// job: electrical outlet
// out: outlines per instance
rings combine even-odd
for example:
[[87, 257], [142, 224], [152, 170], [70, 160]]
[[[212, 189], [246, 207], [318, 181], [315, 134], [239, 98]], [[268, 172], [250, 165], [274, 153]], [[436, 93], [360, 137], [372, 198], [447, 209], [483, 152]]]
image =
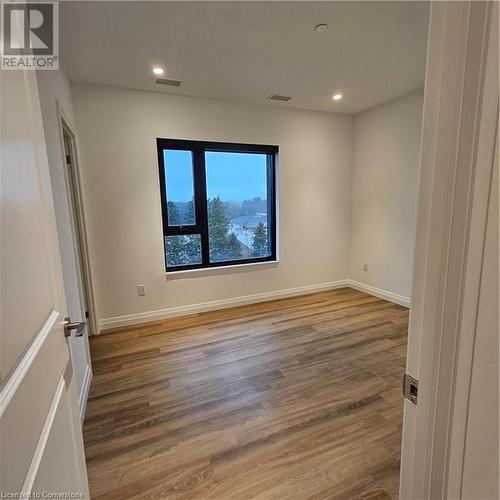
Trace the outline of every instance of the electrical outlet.
[[138, 296], [145, 296], [145, 286], [143, 285], [137, 285]]
[[367, 272], [368, 270], [368, 262], [364, 262], [363, 265], [363, 271]]

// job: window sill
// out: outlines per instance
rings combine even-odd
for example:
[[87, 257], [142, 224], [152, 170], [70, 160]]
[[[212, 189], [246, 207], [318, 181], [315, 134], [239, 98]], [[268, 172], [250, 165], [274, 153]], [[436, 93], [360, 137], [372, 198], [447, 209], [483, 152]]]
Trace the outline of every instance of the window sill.
[[168, 281], [186, 278], [196, 278], [205, 276], [231, 274], [256, 270], [262, 270], [275, 268], [279, 265], [279, 260], [275, 260], [271, 261], [259, 262], [254, 263], [231, 265], [203, 268], [166, 272], [166, 280]]

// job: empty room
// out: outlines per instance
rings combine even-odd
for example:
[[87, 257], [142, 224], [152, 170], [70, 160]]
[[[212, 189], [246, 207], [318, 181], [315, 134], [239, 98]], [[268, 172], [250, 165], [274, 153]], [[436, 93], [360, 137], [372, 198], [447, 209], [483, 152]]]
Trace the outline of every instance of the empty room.
[[1, 498], [184, 499], [498, 499], [498, 8], [497, 2], [349, 1], [185, 1], [66, 1], [2, 4], [1, 137], [2, 142], [0, 480]]

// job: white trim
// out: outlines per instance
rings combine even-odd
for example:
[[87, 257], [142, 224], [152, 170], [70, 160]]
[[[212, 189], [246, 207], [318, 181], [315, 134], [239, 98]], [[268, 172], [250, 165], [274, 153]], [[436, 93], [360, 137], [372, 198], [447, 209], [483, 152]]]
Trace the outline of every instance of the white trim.
[[8, 378], [0, 393], [0, 417], [2, 416], [36, 357], [41, 347], [49, 334], [52, 330], [59, 315], [58, 311], [52, 310], [42, 326], [40, 328], [32, 342], [23, 355], [15, 369]]
[[382, 289], [365, 284], [352, 280], [348, 280], [350, 287], [369, 294], [392, 302], [410, 308], [410, 297], [405, 296], [401, 295]]
[[[409, 322], [407, 373], [418, 379], [420, 388], [417, 407], [406, 401], [404, 407], [400, 491], [400, 499], [429, 498], [457, 498], [454, 484], [462, 481], [456, 474], [450, 475], [453, 429], [453, 413], [456, 405], [458, 360], [461, 323], [471, 304], [465, 295], [471, 225], [474, 185], [478, 180], [477, 151], [480, 125], [484, 111], [482, 107], [489, 22], [493, 2], [431, 2], [422, 133], [421, 168], [412, 296], [412, 311]], [[495, 71], [498, 77], [498, 58]], [[474, 333], [467, 330], [467, 337]]]
[[100, 320], [100, 329], [107, 329], [117, 328], [125, 326], [193, 314], [249, 304], [314, 293], [346, 287], [353, 288], [374, 296], [381, 298], [406, 307], [410, 307], [410, 298], [348, 279], [286, 289], [243, 296], [163, 309], [107, 318]]
[[62, 375], [59, 381], [53, 398], [36, 447], [28, 470], [21, 491], [21, 498], [27, 498], [31, 492], [41, 461], [55, 417], [59, 404], [65, 385], [65, 381]]
[[91, 367], [87, 365], [82, 386], [79, 397], [79, 412], [80, 420], [83, 426], [87, 401], [90, 388], [90, 384], [92, 379], [92, 372]]
[[[95, 300], [95, 290], [91, 266], [89, 240], [86, 219], [87, 221], [82, 185], [80, 160], [76, 129], [72, 122], [65, 113], [63, 107], [56, 98], [55, 104], [58, 127], [61, 162], [64, 174], [68, 199], [68, 206], [72, 228], [74, 257], [78, 265], [80, 302], [82, 299], [84, 286], [88, 296], [86, 305], [90, 316], [89, 321], [89, 335], [98, 334], [97, 310]], [[73, 172], [74, 170], [73, 181], [74, 185], [72, 189], [67, 166], [64, 139], [64, 131], [70, 136], [72, 148]], [[71, 196], [73, 196], [77, 211], [72, 207]], [[78, 242], [77, 231], [81, 233], [81, 241]]]
[[140, 323], [164, 319], [236, 306], [261, 302], [330, 290], [349, 286], [349, 279], [340, 280], [311, 285], [249, 295], [212, 301], [145, 312], [101, 319], [100, 324], [101, 329], [110, 329]]
[[[455, 391], [450, 423], [451, 434], [450, 438], [448, 476], [446, 480], [446, 498], [463, 498], [463, 483], [467, 452], [467, 436], [470, 431], [469, 420], [472, 388], [472, 378], [477, 337], [477, 330], [481, 315], [481, 303], [485, 285], [484, 279], [487, 245], [488, 226], [492, 216], [491, 207], [494, 185], [498, 183], [498, 115], [499, 93], [498, 87], [499, 35], [499, 6], [497, 1], [491, 4], [489, 41], [483, 46], [487, 53], [484, 63], [484, 85], [481, 96], [481, 115], [477, 122], [477, 132], [476, 167], [472, 191], [470, 218], [470, 230], [467, 248], [462, 306], [458, 337], [458, 354], [456, 360], [456, 368]], [[491, 389], [498, 391], [498, 379], [492, 382]], [[498, 332], [498, 315], [496, 324], [492, 322], [489, 326]], [[488, 469], [485, 469], [485, 475], [481, 477], [481, 481], [488, 478]], [[495, 285], [498, 291], [498, 272]]]
[[200, 268], [177, 271], [171, 271], [166, 274], [166, 281], [177, 279], [196, 277], [213, 274], [225, 274], [237, 271], [247, 271], [271, 268], [277, 267], [279, 263], [278, 259], [269, 261], [257, 262], [232, 265]]

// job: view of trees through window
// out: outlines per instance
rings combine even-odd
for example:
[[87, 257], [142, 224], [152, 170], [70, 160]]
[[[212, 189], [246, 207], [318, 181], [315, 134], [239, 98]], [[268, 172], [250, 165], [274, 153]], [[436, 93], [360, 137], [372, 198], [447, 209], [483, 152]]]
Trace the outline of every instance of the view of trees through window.
[[[269, 256], [270, 252], [267, 230], [267, 202], [258, 196], [250, 200], [234, 201], [223, 201], [219, 196], [208, 200], [209, 240], [210, 262], [242, 259]], [[169, 266], [176, 266], [201, 263], [201, 243], [199, 235], [179, 235], [177, 236], [166, 236], [167, 261]], [[190, 219], [190, 213], [194, 213], [194, 201], [185, 202], [167, 202], [168, 218], [172, 225], [180, 225], [182, 220]]]
[[205, 234], [197, 218], [197, 199], [195, 193], [193, 153], [189, 151], [164, 149], [163, 153], [168, 227], [177, 228], [165, 235], [165, 245], [167, 268], [202, 264], [202, 233], [208, 240], [208, 255], [210, 263], [250, 260], [269, 257], [272, 253], [272, 247], [269, 231], [269, 202], [268, 155], [264, 153], [252, 153], [205, 151], [204, 156], [206, 204], [200, 204], [205, 212]]
[[[165, 237], [167, 261], [169, 267], [198, 264], [202, 262], [201, 251], [201, 239], [199, 234], [191, 234], [187, 235], [174, 235]], [[172, 202], [167, 202], [168, 219], [171, 225], [181, 225], [183, 220], [194, 220], [194, 201], [189, 201], [184, 208], [184, 212], [182, 216], [179, 210], [178, 203]]]
[[267, 236], [267, 157], [263, 154], [255, 154], [224, 152], [206, 152], [205, 156], [208, 205], [208, 227], [210, 262], [264, 257], [270, 254], [270, 247]]

